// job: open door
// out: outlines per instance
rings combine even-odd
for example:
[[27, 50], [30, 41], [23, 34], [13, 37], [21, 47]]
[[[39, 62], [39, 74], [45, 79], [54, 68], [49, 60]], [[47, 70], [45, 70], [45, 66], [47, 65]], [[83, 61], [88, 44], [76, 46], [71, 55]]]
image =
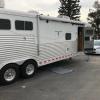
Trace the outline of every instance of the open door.
[[80, 52], [84, 50], [84, 28], [83, 27], [79, 27], [78, 30], [78, 51], [80, 51]]

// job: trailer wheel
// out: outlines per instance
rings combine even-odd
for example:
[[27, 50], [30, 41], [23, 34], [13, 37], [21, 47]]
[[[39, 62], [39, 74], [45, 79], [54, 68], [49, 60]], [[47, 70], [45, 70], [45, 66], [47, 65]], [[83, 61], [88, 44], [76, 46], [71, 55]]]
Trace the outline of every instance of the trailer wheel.
[[69, 61], [72, 61], [72, 57], [71, 58], [70, 56]]
[[18, 78], [19, 74], [19, 66], [16, 64], [9, 64], [5, 66], [1, 69], [0, 74], [0, 83], [4, 85], [8, 85], [15, 82]]
[[25, 62], [21, 67], [21, 76], [24, 78], [32, 78], [34, 75], [36, 71], [37, 67], [37, 65], [35, 61], [31, 60], [29, 60], [25, 61]]

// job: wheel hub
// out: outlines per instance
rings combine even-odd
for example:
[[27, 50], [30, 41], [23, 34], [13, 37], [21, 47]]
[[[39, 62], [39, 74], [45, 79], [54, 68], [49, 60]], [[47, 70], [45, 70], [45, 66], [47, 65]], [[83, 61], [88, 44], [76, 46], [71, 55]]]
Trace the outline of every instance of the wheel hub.
[[26, 68], [26, 74], [28, 75], [32, 75], [34, 72], [34, 65], [33, 64], [29, 64]]
[[14, 80], [15, 76], [16, 78], [16, 73], [14, 69], [10, 68], [11, 69], [6, 70], [4, 74], [4, 79], [9, 82]]

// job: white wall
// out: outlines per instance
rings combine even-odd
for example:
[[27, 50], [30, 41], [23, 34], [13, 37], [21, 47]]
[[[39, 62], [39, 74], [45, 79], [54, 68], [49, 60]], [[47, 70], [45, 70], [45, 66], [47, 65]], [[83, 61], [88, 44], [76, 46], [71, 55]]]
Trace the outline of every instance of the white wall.
[[[45, 20], [41, 20], [43, 21], [40, 21], [40, 43], [44, 43], [59, 42], [64, 42], [65, 40], [65, 33], [71, 33], [72, 35], [72, 41], [75, 40], [76, 40], [77, 36], [77, 26], [75, 25], [65, 23], [52, 21], [48, 21], [50, 22], [48, 23], [47, 24]], [[61, 31], [59, 35], [58, 37], [58, 33], [55, 31]]]
[[[46, 20], [40, 20], [39, 24], [40, 34], [39, 32], [40, 36], [40, 59], [46, 59], [52, 57], [50, 58], [63, 55], [74, 53], [77, 53], [77, 41], [78, 31], [78, 27], [77, 25], [73, 25], [69, 23], [70, 24], [66, 23], [59, 22], [53, 21], [49, 21], [47, 24]], [[72, 39], [70, 40], [65, 40], [65, 33], [71, 33], [72, 35]], [[55, 31], [61, 31], [59, 35], [58, 37], [58, 33]]]

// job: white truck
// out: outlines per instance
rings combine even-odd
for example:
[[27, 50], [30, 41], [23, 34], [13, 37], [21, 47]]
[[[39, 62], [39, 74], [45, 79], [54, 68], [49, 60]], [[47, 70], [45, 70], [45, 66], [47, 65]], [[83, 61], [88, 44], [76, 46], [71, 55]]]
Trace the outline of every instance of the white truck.
[[48, 64], [66, 59], [68, 59], [76, 55], [77, 55], [80, 50], [83, 50], [83, 45], [84, 45], [83, 41], [84, 37], [84, 31], [83, 33], [84, 27], [84, 23], [82, 23], [78, 21], [74, 21], [67, 19], [63, 18], [59, 18], [41, 15], [37, 13], [23, 12], [19, 12], [10, 10], [0, 9], [0, 82], [5, 84], [9, 84], [15, 82], [21, 73], [22, 78], [28, 78], [32, 77], [35, 73], [37, 68], [42, 66]]

